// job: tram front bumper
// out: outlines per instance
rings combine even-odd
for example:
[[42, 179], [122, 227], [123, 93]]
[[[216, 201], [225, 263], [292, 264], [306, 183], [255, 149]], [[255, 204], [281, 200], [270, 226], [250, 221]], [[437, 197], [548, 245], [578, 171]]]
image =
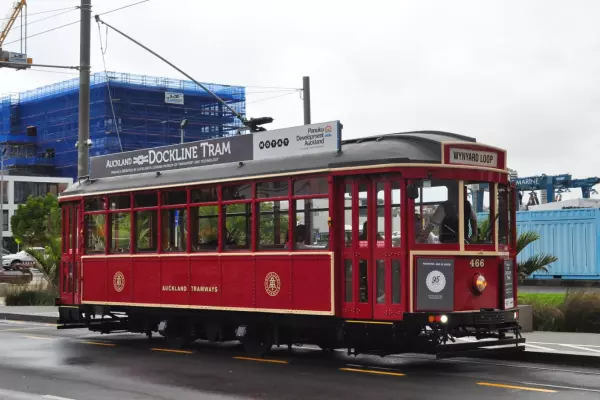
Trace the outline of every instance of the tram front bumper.
[[[429, 342], [426, 353], [435, 354], [438, 359], [443, 358], [477, 356], [499, 354], [504, 354], [523, 351], [525, 347], [520, 345], [525, 344], [525, 338], [521, 337], [518, 321], [518, 309], [510, 309], [508, 310], [486, 310], [463, 312], [435, 313], [413, 313], [405, 314], [404, 321], [410, 326], [424, 327], [428, 333], [434, 333], [439, 338], [448, 340], [440, 340], [436, 344]], [[465, 342], [459, 339], [469, 337]]]
[[457, 312], [428, 312], [404, 313], [404, 321], [410, 325], [434, 325], [451, 330], [463, 327], [500, 329], [518, 326], [518, 308], [504, 310], [497, 310], [483, 309], [479, 311]]

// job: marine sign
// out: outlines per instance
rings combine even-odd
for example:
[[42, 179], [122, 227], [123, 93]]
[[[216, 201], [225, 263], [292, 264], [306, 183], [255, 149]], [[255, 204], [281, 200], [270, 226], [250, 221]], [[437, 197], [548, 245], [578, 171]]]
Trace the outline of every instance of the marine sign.
[[94, 179], [185, 168], [234, 162], [286, 157], [327, 152], [334, 152], [340, 149], [341, 143], [341, 124], [337, 121], [328, 122], [262, 132], [206, 140], [100, 156], [91, 157], [90, 179]]

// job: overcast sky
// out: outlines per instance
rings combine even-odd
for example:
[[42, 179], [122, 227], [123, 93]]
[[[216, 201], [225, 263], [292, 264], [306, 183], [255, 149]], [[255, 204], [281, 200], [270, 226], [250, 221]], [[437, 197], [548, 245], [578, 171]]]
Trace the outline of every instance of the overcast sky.
[[[312, 122], [339, 120], [344, 124], [344, 138], [422, 129], [443, 130], [476, 137], [478, 141], [508, 149], [509, 166], [523, 175], [570, 173], [577, 177], [600, 176], [597, 154], [600, 143], [600, 1], [502, 0], [441, 0], [301, 1], [234, 0], [220, 1], [188, 0], [151, 0], [143, 4], [102, 17], [166, 57], [200, 81], [251, 86], [301, 87], [303, 75], [311, 76]], [[179, 73], [114, 32], [108, 32], [107, 70], [179, 78]], [[28, 54], [36, 63], [77, 65], [79, 57], [79, 24], [29, 39]], [[264, 89], [248, 88], [248, 117], [271, 116], [276, 119], [269, 129], [303, 124], [302, 102], [298, 93], [251, 103], [288, 92], [258, 93]], [[17, 92], [65, 79], [71, 76], [39, 71], [17, 71], [0, 70], [0, 92]], [[30, 35], [79, 19], [77, 10], [29, 26]], [[29, 0], [29, 14], [80, 4], [78, 0]], [[92, 26], [92, 71], [103, 70], [96, 22]], [[92, 0], [94, 14], [132, 3], [138, 0]], [[0, 0], [0, 17], [9, 10], [13, 0]], [[51, 14], [29, 16], [30, 23]], [[18, 43], [4, 47], [18, 52]], [[13, 33], [6, 42], [18, 39]]]

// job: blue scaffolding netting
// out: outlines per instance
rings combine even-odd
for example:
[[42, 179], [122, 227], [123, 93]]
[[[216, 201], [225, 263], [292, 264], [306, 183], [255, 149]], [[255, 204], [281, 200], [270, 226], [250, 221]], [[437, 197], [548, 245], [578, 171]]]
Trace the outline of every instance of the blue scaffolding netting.
[[[181, 139], [180, 124], [185, 118], [184, 141], [192, 141], [232, 135], [242, 124], [232, 113], [202, 88], [190, 81], [112, 72], [91, 75], [90, 106], [90, 138], [92, 142], [90, 157], [118, 152], [147, 148], [179, 143]], [[79, 79], [72, 79], [21, 93], [2, 96], [0, 100], [0, 144], [8, 149], [5, 159], [5, 168], [14, 173], [40, 174], [77, 178], [78, 107], [79, 99]], [[202, 83], [242, 116], [246, 114], [245, 87]], [[111, 98], [115, 116], [111, 107]]]

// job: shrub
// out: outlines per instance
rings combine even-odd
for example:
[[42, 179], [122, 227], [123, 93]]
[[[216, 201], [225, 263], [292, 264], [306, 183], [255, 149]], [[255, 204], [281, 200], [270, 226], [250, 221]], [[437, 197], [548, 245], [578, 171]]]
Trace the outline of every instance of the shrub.
[[5, 291], [5, 306], [39, 306], [54, 305], [56, 294], [51, 290], [43, 289], [39, 287], [17, 286], [13, 286]]
[[570, 332], [577, 332], [600, 333], [600, 292], [587, 292], [584, 290], [576, 289], [574, 290], [568, 290], [563, 304], [559, 306], [565, 318], [565, 323], [564, 330]]

